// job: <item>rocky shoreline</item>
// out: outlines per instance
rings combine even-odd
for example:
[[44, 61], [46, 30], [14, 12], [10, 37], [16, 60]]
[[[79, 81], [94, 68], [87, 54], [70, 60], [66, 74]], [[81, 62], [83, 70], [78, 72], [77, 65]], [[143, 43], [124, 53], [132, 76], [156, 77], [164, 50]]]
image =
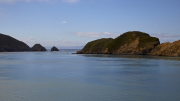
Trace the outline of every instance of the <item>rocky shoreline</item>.
[[143, 32], [137, 31], [129, 31], [131, 32], [127, 32], [114, 39], [108, 38], [104, 38], [92, 41], [86, 44], [82, 50], [76, 52], [78, 53], [75, 54], [109, 54], [128, 55], [144, 55], [161, 56], [174, 56], [179, 57], [180, 55], [180, 40], [172, 43], [168, 43], [170, 42], [160, 44], [160, 42], [158, 38], [154, 37], [152, 37], [148, 34]]
[[151, 52], [150, 55], [159, 56], [169, 56], [180, 57], [180, 40], [174, 42], [172, 43], [168, 43], [170, 42], [163, 43], [154, 48]]

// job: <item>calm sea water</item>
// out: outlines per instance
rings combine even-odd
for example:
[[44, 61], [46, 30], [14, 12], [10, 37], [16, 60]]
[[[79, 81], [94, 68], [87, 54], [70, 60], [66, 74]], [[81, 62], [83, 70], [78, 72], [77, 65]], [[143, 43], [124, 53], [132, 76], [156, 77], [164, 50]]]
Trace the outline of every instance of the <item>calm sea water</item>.
[[89, 54], [85, 55], [81, 54], [70, 54], [75, 52], [78, 50], [60, 50], [60, 52], [22, 52], [4, 53], [0, 53], [0, 101], [180, 101], [180, 58], [174, 57], [160, 57], [150, 56], [122, 55], [97, 55]]

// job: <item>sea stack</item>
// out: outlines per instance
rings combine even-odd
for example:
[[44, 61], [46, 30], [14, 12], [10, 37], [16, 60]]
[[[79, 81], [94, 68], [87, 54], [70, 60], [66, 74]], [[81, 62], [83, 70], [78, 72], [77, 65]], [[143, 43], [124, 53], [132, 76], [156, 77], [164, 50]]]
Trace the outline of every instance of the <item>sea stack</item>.
[[0, 52], [17, 52], [26, 51], [30, 51], [30, 47], [26, 44], [25, 43], [18, 40], [10, 36], [6, 35], [0, 33]]
[[57, 49], [54, 45], [51, 49], [51, 51], [59, 51], [58, 48]]
[[31, 49], [31, 51], [48, 51], [44, 48], [46, 47], [43, 47], [43, 46], [39, 44], [35, 44]]

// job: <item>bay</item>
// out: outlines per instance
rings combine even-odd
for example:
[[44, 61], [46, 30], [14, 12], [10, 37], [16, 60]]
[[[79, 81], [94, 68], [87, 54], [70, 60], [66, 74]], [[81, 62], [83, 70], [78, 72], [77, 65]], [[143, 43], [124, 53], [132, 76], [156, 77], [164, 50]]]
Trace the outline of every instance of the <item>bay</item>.
[[4, 52], [0, 53], [0, 101], [23, 101], [21, 100], [29, 101], [154, 101], [180, 101], [180, 59], [179, 57], [171, 57], [149, 56], [128, 55], [86, 54], [72, 54], [78, 50], [61, 50], [58, 52], [16, 52], [8, 53]]

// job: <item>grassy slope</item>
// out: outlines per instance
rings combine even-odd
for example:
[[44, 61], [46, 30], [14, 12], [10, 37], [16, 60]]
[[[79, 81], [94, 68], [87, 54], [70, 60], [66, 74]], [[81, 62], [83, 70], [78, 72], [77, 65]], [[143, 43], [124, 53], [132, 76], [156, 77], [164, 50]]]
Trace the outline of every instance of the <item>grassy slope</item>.
[[107, 48], [107, 44], [113, 40], [112, 38], [103, 38], [101, 39], [95, 40], [90, 42], [86, 44], [84, 48], [83, 47], [82, 51], [87, 52], [94, 53], [98, 53], [103, 51]]
[[154, 37], [150, 37], [148, 34], [141, 32], [137, 31], [133, 31], [131, 32], [127, 32], [116, 38], [107, 45], [108, 49], [108, 53], [109, 51], [110, 53], [114, 51], [116, 51], [122, 46], [127, 43], [128, 44], [134, 41], [138, 38], [139, 38], [139, 42], [138, 47], [141, 48], [146, 47], [144, 46], [148, 45], [148, 43], [155, 41], [159, 41], [159, 39]]

